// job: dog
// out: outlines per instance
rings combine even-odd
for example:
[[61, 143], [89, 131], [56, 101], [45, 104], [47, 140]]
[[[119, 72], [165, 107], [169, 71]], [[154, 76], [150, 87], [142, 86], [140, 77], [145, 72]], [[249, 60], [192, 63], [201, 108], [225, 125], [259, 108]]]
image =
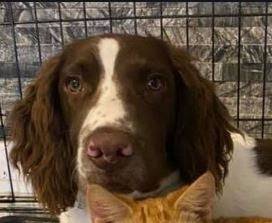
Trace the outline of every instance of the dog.
[[85, 205], [82, 198], [88, 184], [98, 184], [111, 191], [129, 194], [135, 197], [152, 196], [163, 192], [166, 188], [179, 182], [191, 183], [208, 170], [214, 174], [218, 196], [215, 206], [215, 216], [236, 216], [261, 215], [265, 217], [272, 217], [272, 176], [272, 139], [256, 140], [243, 133], [231, 124], [231, 118], [226, 108], [216, 95], [213, 84], [202, 76], [193, 64], [193, 59], [184, 51], [162, 40], [151, 37], [115, 34], [104, 34], [73, 42], [59, 54], [51, 58], [43, 64], [34, 81], [26, 89], [23, 99], [16, 103], [10, 115], [11, 136], [13, 147], [10, 156], [14, 165], [21, 169], [23, 174], [31, 183], [38, 200], [54, 214], [61, 214], [63, 222], [72, 222], [73, 216], [82, 216], [86, 219]]

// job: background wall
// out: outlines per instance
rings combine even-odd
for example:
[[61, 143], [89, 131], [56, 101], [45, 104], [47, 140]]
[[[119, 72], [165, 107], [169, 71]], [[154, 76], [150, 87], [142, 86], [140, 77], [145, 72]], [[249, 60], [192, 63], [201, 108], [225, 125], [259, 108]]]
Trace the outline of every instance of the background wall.
[[[154, 2], [150, 3], [140, 2], [115, 3], [103, 2], [71, 2], [67, 3], [47, 2], [0, 2], [0, 106], [1, 110], [0, 143], [0, 194], [10, 195], [11, 191], [6, 153], [9, 149], [7, 126], [5, 126], [6, 117], [11, 107], [16, 100], [20, 99], [25, 87], [35, 75], [42, 61], [61, 50], [63, 46], [73, 40], [96, 34], [109, 32], [138, 34], [145, 35], [150, 34], [157, 37], [171, 40], [174, 44], [183, 46], [200, 60], [196, 63], [203, 76], [215, 82], [218, 95], [224, 102], [239, 126], [253, 136], [260, 137], [272, 137], [272, 24], [272, 3], [258, 2], [220, 2], [166, 3]], [[32, 189], [26, 189], [16, 172], [12, 171], [14, 195], [24, 195], [29, 193]], [[7, 139], [4, 144], [3, 138]]]

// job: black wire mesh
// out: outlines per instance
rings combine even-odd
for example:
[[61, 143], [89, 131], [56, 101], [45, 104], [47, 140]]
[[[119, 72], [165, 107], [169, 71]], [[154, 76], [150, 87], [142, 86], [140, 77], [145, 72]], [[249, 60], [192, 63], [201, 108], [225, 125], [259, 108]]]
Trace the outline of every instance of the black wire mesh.
[[[66, 44], [76, 38], [85, 38], [90, 35], [106, 32], [132, 33], [144, 35], [150, 34], [162, 38], [171, 40], [175, 44], [183, 45], [189, 51], [202, 59], [198, 65], [204, 76], [216, 83], [219, 97], [225, 102], [239, 127], [245, 130], [251, 135], [257, 137], [272, 137], [272, 102], [271, 97], [272, 91], [271, 28], [269, 24], [272, 14], [271, 4], [267, 2], [234, 2], [230, 3], [216, 2], [195, 3], [187, 2], [174, 3], [158, 2], [75, 2], [66, 3], [60, 2], [1, 2], [0, 7], [0, 31], [8, 36], [0, 40], [0, 52], [4, 53], [0, 60], [0, 87], [0, 145], [0, 149], [5, 156], [5, 170], [1, 174], [1, 178], [6, 178], [9, 185], [8, 193], [3, 194], [0, 187], [0, 202], [31, 202], [35, 199], [30, 195], [22, 195], [14, 184], [18, 179], [14, 176], [15, 172], [9, 164], [8, 150], [10, 145], [6, 123], [8, 112], [15, 100], [23, 98], [23, 89], [30, 82], [38, 68], [44, 59], [59, 51]], [[31, 48], [33, 55], [33, 61], [27, 61], [26, 56], [22, 48], [22, 42], [28, 35], [32, 37]], [[78, 16], [70, 15], [69, 11], [77, 10]], [[4, 58], [8, 51], [13, 59]], [[252, 37], [252, 33], [257, 33], [258, 39]], [[28, 15], [20, 19], [23, 12]], [[251, 54], [256, 55], [252, 60]], [[233, 31], [235, 38], [231, 38]], [[48, 44], [48, 36], [51, 42]], [[49, 29], [53, 30], [50, 34]], [[228, 59], [226, 55], [230, 55]]]

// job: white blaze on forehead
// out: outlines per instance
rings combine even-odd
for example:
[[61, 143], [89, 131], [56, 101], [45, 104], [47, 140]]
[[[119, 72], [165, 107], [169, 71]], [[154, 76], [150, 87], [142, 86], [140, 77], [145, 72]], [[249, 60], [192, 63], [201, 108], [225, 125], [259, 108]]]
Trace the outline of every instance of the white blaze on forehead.
[[114, 67], [116, 58], [119, 51], [119, 46], [118, 42], [114, 39], [106, 38], [107, 39], [102, 39], [98, 44], [99, 55], [101, 60], [102, 65], [104, 69], [104, 78], [108, 81], [110, 81], [111, 80], [114, 73]]
[[98, 46], [99, 58], [101, 62], [102, 67], [102, 71], [98, 88], [100, 93], [96, 104], [91, 107], [89, 112], [84, 122], [82, 127], [87, 129], [88, 133], [100, 127], [111, 126], [120, 126], [126, 115], [125, 109], [122, 101], [119, 95], [118, 83], [114, 79], [114, 73], [115, 62], [120, 48], [118, 43], [115, 39], [109, 38], [104, 38], [99, 41]]
[[114, 80], [115, 70], [115, 62], [120, 48], [118, 43], [115, 39], [111, 38], [102, 38], [98, 43], [98, 55], [101, 62], [102, 68], [102, 73], [100, 74], [100, 78], [98, 87], [99, 93], [99, 97], [94, 105], [90, 109], [83, 123], [79, 136], [79, 146], [81, 150], [84, 145], [82, 143], [85, 137], [92, 133], [95, 130], [100, 127], [114, 126], [121, 129], [131, 129], [131, 123], [126, 120], [125, 119], [127, 115], [122, 101], [119, 95], [119, 89], [120, 83]]
[[124, 118], [125, 114], [124, 107], [120, 98], [118, 94], [118, 87], [116, 81], [113, 80], [115, 62], [119, 51], [119, 45], [115, 39], [107, 38], [99, 40], [101, 41], [98, 44], [98, 50], [101, 63], [102, 67], [102, 71], [98, 88], [100, 93], [97, 101], [95, 105], [91, 107], [89, 112], [83, 125], [83, 129], [87, 125], [87, 131], [92, 131], [99, 127], [111, 125], [116, 125], [120, 120]]
[[119, 95], [120, 90], [117, 82], [114, 78], [115, 72], [115, 62], [120, 48], [118, 42], [114, 39], [110, 38], [106, 38], [101, 40], [98, 44], [98, 48], [100, 60], [102, 65], [102, 72], [100, 80], [99, 87], [100, 95], [95, 105], [91, 108], [89, 113], [84, 124], [88, 125], [88, 131], [93, 130], [99, 127], [109, 126], [120, 126], [126, 115], [125, 109], [122, 101]]
[[122, 129], [130, 129], [130, 126], [126, 126], [124, 124], [128, 125], [128, 121], [124, 122], [126, 114], [124, 106], [119, 95], [119, 91], [117, 83], [113, 78], [114, 72], [115, 62], [120, 48], [118, 43], [115, 39], [111, 38], [102, 38], [98, 43], [98, 56], [101, 62], [102, 68], [102, 73], [100, 74], [100, 78], [98, 87], [99, 91], [99, 97], [94, 105], [90, 109], [84, 121], [80, 131], [79, 138], [79, 144], [78, 165], [79, 172], [83, 173], [81, 160], [82, 154], [81, 154], [84, 148], [83, 141], [86, 137], [99, 127], [114, 126], [118, 127]]

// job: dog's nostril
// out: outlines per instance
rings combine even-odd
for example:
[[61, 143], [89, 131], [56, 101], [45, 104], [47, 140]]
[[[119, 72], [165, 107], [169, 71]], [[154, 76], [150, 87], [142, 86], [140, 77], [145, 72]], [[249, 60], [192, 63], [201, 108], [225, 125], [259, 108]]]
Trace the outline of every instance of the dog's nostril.
[[101, 157], [103, 154], [100, 148], [92, 146], [89, 146], [87, 150], [87, 154], [91, 157], [96, 158]]
[[118, 149], [117, 154], [120, 156], [125, 156], [125, 157], [133, 155], [133, 151], [131, 147], [132, 146], [126, 146], [128, 147], [120, 148]]
[[133, 150], [131, 146], [130, 145], [124, 146], [112, 146], [114, 145], [108, 146], [99, 146], [91, 144], [87, 149], [87, 152], [86, 152], [89, 157], [95, 160], [100, 160], [102, 163], [101, 159], [107, 162], [108, 163], [115, 163], [123, 157], [123, 158], [132, 156], [133, 154]]

